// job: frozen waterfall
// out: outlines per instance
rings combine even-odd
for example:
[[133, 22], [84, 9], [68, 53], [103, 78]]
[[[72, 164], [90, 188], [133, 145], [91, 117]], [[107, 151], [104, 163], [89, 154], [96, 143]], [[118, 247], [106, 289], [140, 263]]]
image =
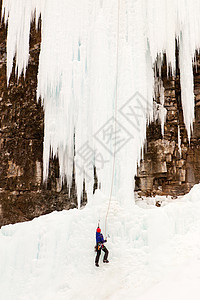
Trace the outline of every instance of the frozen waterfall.
[[7, 40], [7, 77], [8, 83], [12, 71], [14, 57], [16, 61], [16, 76], [25, 75], [29, 57], [29, 46], [30, 24], [35, 19], [36, 26], [41, 15], [41, 46], [38, 75], [37, 97], [41, 99], [44, 107], [45, 117], [44, 148], [44, 180], [48, 177], [49, 157], [58, 155], [60, 167], [60, 174], [62, 181], [65, 177], [70, 187], [73, 167], [75, 162], [77, 191], [80, 205], [80, 197], [84, 180], [88, 196], [93, 191], [94, 166], [95, 164], [99, 185], [107, 196], [111, 187], [113, 154], [116, 153], [115, 162], [114, 190], [113, 194], [120, 199], [133, 200], [134, 179], [137, 163], [146, 134], [146, 123], [152, 120], [153, 112], [154, 80], [157, 79], [154, 73], [155, 66], [160, 67], [163, 59], [163, 54], [166, 53], [168, 72], [173, 75], [176, 71], [175, 50], [176, 39], [179, 47], [182, 102], [185, 125], [190, 139], [194, 115], [193, 70], [193, 62], [196, 50], [200, 49], [200, 0], [108, 0], [78, 0], [74, 1], [64, 0], [55, 1], [51, 0], [3, 0], [2, 16], [8, 25]]

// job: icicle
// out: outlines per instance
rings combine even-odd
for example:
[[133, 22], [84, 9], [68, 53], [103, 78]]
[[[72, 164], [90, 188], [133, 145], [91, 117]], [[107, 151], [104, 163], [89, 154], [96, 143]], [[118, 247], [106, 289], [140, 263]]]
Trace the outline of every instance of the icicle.
[[163, 137], [164, 135], [164, 126], [166, 119], [167, 111], [164, 106], [164, 90], [163, 83], [161, 80], [160, 85], [160, 104], [159, 113], [159, 117], [161, 124], [161, 131]]
[[194, 90], [193, 75], [192, 56], [190, 52], [190, 44], [188, 43], [189, 37], [188, 29], [185, 28], [181, 35], [180, 44], [179, 60], [180, 64], [180, 72], [181, 94], [182, 106], [183, 110], [184, 122], [187, 130], [189, 142], [191, 135], [191, 131], [193, 127], [194, 115], [194, 95], [193, 88]]
[[[194, 52], [200, 48], [200, 0], [194, 0], [176, 0], [126, 1], [120, 0], [120, 9], [119, 18], [116, 4], [116, 0], [104, 1], [80, 0], [75, 1], [63, 0], [58, 1], [46, 0], [4, 0], [2, 6], [2, 13], [8, 25], [7, 44], [7, 78], [8, 84], [12, 70], [14, 57], [16, 61], [16, 72], [18, 77], [26, 72], [29, 56], [29, 45], [30, 25], [35, 15], [37, 25], [39, 16], [41, 16], [41, 46], [38, 75], [37, 98], [41, 98], [45, 116], [43, 168], [44, 172], [43, 179], [47, 180], [50, 155], [58, 157], [60, 166], [60, 176], [62, 181], [66, 178], [70, 187], [72, 178], [73, 164], [75, 164], [75, 173], [79, 203], [79, 207], [84, 180], [87, 193], [91, 193], [93, 184], [93, 168], [95, 163], [99, 185], [105, 194], [109, 194], [111, 181], [113, 152], [114, 146], [113, 142], [115, 133], [117, 137], [115, 179], [115, 195], [129, 200], [133, 195], [133, 179], [137, 169], [137, 161], [141, 154], [140, 150], [146, 137], [146, 124], [153, 119], [153, 97], [154, 77], [161, 76], [161, 67], [166, 53], [167, 74], [174, 74], [176, 65], [175, 58], [175, 40], [179, 41], [180, 55], [180, 65], [181, 95], [185, 125], [190, 139], [194, 116], [193, 69]], [[159, 115], [163, 135], [165, 118], [164, 103], [164, 90], [161, 86], [160, 93], [160, 111]], [[116, 104], [116, 84], [117, 68], [119, 73], [118, 84], [118, 99]], [[118, 29], [119, 27], [119, 43], [117, 43]], [[117, 133], [113, 131], [116, 123]], [[117, 109], [117, 118], [115, 118], [115, 109]]]
[[160, 100], [160, 103], [158, 103], [154, 101], [154, 121], [159, 120], [161, 124], [161, 131], [163, 137], [164, 135], [164, 126], [166, 119], [167, 111], [165, 107], [164, 106], [164, 89], [162, 80], [159, 78], [155, 78], [155, 98]]
[[181, 144], [181, 140], [180, 131], [180, 127], [178, 124], [178, 150], [180, 155], [180, 159], [182, 157]]
[[160, 104], [158, 108], [158, 115], [161, 125], [161, 131], [163, 137], [164, 135], [164, 126], [166, 119], [167, 111], [165, 107], [164, 106], [164, 89], [162, 80], [160, 78], [158, 86], [159, 90], [160, 102]]

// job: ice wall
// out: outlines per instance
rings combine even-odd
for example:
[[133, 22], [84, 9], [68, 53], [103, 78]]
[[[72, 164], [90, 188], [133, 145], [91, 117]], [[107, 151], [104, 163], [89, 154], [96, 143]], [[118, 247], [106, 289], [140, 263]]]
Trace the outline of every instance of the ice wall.
[[161, 67], [163, 54], [166, 53], [168, 72], [174, 74], [176, 65], [175, 58], [175, 40], [177, 40], [180, 52], [180, 70], [182, 97], [182, 102], [185, 124], [190, 139], [194, 113], [193, 72], [193, 62], [195, 51], [199, 49], [200, 41], [200, 2], [196, 0], [113, 0], [107, 1], [79, 0], [75, 1], [65, 0], [3, 0], [2, 15], [8, 25], [7, 42], [7, 72], [8, 84], [13, 65], [13, 60], [16, 56], [15, 68], [17, 76], [24, 75], [28, 64], [30, 24], [35, 17], [36, 26], [41, 15], [42, 33], [41, 49], [39, 64], [37, 97], [41, 99], [44, 107], [45, 117], [44, 142], [44, 181], [48, 177], [49, 156], [58, 156], [60, 165], [60, 173], [62, 180], [66, 178], [70, 187], [71, 182], [73, 163], [75, 164], [77, 188], [79, 203], [84, 180], [88, 194], [92, 193], [93, 185], [93, 166], [96, 166], [98, 181], [102, 191], [108, 196], [111, 186], [113, 167], [113, 158], [115, 153], [114, 186], [113, 194], [122, 199], [132, 199], [133, 183], [137, 161], [140, 155], [140, 150], [146, 135], [146, 123], [152, 119], [153, 115], [152, 111], [154, 90], [154, 70]]

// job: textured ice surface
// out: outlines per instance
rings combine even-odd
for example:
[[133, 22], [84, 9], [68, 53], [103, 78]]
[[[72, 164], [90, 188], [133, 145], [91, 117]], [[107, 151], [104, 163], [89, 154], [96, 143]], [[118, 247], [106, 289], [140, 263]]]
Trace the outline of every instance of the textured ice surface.
[[[50, 0], [4, 0], [2, 13], [8, 25], [7, 48], [7, 74], [8, 82], [12, 70], [14, 57], [16, 57], [16, 75], [25, 74], [28, 63], [30, 23], [35, 18], [36, 26], [41, 15], [42, 33], [42, 38], [39, 65], [37, 97], [42, 99], [45, 115], [44, 142], [44, 180], [48, 177], [49, 157], [54, 154], [59, 157], [61, 179], [66, 178], [70, 187], [74, 160], [75, 164], [77, 190], [80, 205], [80, 197], [84, 179], [87, 193], [91, 193], [93, 188], [93, 165], [96, 165], [98, 179], [102, 190], [107, 196], [110, 189], [115, 138], [116, 134], [116, 162], [113, 194], [119, 198], [124, 194], [127, 203], [133, 196], [133, 179], [136, 172], [136, 166], [146, 134], [146, 121], [152, 119], [152, 113], [154, 89], [154, 69], [160, 71], [164, 53], [166, 53], [168, 72], [174, 74], [176, 66], [175, 55], [175, 40], [178, 44], [182, 102], [185, 125], [190, 139], [194, 113], [193, 72], [193, 63], [195, 52], [200, 47], [200, 0], [142, 0], [138, 1], [126, 0], [111, 0], [107, 1], [79, 0], [75, 1], [65, 0], [54, 1]], [[165, 116], [162, 103], [160, 116], [163, 133]], [[74, 141], [75, 143], [75, 160], [74, 157]], [[116, 131], [114, 125], [117, 118]]]
[[61, 212], [56, 212], [35, 219], [29, 222], [2, 227], [0, 231], [0, 262], [1, 278], [0, 283], [1, 299], [10, 300], [39, 300], [55, 300], [70, 299], [77, 300], [84, 299], [91, 300], [96, 299], [98, 293], [98, 298], [111, 300], [136, 299], [140, 294], [143, 300], [162, 299], [166, 300], [189, 299], [198, 300], [200, 289], [200, 204], [200, 185], [196, 185], [189, 194], [178, 201], [159, 208], [154, 206], [149, 209], [140, 208], [135, 204], [126, 209], [115, 200], [112, 201], [108, 221], [108, 232], [110, 237], [106, 245], [110, 252], [108, 265], [103, 264], [103, 254], [100, 260], [100, 269], [94, 266], [95, 252], [94, 254], [95, 235], [98, 219], [104, 234], [104, 223], [108, 199], [98, 191], [93, 200], [83, 209], [79, 210], [75, 209]]

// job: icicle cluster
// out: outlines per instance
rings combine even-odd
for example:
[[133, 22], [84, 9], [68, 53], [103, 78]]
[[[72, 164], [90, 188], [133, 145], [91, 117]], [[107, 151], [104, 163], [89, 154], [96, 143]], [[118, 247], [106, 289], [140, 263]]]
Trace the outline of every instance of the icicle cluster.
[[[80, 204], [80, 197], [84, 179], [87, 193], [92, 193], [93, 185], [93, 168], [95, 164], [99, 183], [103, 192], [109, 194], [112, 176], [112, 161], [114, 148], [113, 141], [116, 133], [116, 162], [114, 183], [115, 195], [124, 199], [132, 199], [133, 183], [137, 162], [146, 133], [146, 121], [152, 119], [152, 114], [154, 87], [154, 66], [162, 64], [163, 53], [166, 53], [168, 72], [174, 74], [176, 65], [175, 56], [175, 40], [178, 41], [180, 53], [180, 72], [182, 96], [182, 102], [185, 124], [190, 139], [194, 113], [193, 74], [193, 62], [195, 51], [200, 45], [200, 0], [194, 0], [117, 0], [78, 0], [74, 1], [68, 0], [4, 0], [2, 12], [5, 21], [8, 25], [7, 48], [7, 77], [9, 82], [14, 57], [16, 57], [16, 72], [18, 77], [26, 72], [29, 55], [29, 43], [30, 25], [34, 18], [37, 25], [40, 15], [42, 26], [42, 38], [39, 64], [37, 97], [41, 99], [44, 106], [45, 118], [44, 147], [44, 181], [48, 175], [49, 158], [52, 154], [58, 156], [60, 165], [60, 175], [62, 179], [66, 178], [70, 187], [74, 161], [75, 165], [77, 190]], [[116, 96], [116, 76], [118, 76], [118, 92]], [[114, 132], [115, 121], [117, 130]]]
[[159, 102], [161, 103], [154, 102], [154, 111], [153, 109], [154, 120], [159, 120], [161, 125], [161, 132], [163, 137], [164, 135], [164, 125], [166, 120], [167, 112], [166, 108], [164, 106], [164, 89], [165, 91], [162, 80], [159, 78], [155, 78], [155, 82], [154, 80], [155, 86], [155, 98], [158, 99], [159, 97]]

